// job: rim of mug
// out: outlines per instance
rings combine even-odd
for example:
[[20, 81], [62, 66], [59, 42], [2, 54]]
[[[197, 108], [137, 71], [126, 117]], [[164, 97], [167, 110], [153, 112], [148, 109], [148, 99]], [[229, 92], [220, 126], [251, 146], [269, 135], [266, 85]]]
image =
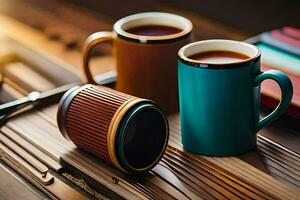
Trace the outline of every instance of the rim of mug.
[[[119, 20], [115, 23], [113, 28], [119, 37], [129, 40], [134, 41], [141, 43], [160, 43], [165, 42], [176, 41], [185, 38], [189, 36], [193, 28], [191, 21], [184, 17], [174, 14], [162, 12], [146, 12], [130, 15]], [[178, 33], [160, 36], [146, 36], [138, 35], [126, 32], [125, 29], [139, 26], [140, 25], [162, 25], [169, 26], [181, 29], [182, 31], [178, 32]]]
[[[186, 45], [179, 50], [178, 55], [181, 62], [197, 67], [204, 68], [210, 68], [225, 69], [237, 67], [242, 66], [250, 62], [256, 62], [260, 58], [261, 54], [260, 50], [255, 46], [251, 44], [243, 42], [233, 40], [221, 39], [212, 39], [210, 40], [205, 40], [192, 43]], [[209, 62], [203, 62], [189, 58], [189, 57], [198, 53], [204, 52], [208, 52], [211, 51], [227, 51], [234, 52], [248, 56], [249, 58], [241, 61], [237, 61], [221, 63]]]

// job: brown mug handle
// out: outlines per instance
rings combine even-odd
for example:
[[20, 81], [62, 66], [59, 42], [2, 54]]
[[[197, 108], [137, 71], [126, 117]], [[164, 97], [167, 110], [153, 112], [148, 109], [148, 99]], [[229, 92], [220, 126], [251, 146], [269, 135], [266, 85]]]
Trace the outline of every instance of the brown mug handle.
[[85, 40], [83, 48], [83, 67], [84, 75], [87, 81], [92, 84], [97, 84], [91, 72], [89, 64], [89, 59], [90, 53], [93, 47], [102, 42], [112, 41], [113, 40], [113, 36], [112, 32], [102, 31], [104, 32], [96, 32], [92, 34]]

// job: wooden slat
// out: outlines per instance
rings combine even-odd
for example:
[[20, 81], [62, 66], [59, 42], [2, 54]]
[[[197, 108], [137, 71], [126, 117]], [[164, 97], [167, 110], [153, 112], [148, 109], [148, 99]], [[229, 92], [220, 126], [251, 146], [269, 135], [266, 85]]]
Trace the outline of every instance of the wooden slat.
[[[288, 199], [293, 199], [297, 197], [300, 193], [297, 191], [281, 183], [277, 180], [252, 166], [237, 158], [233, 157], [216, 158], [214, 157], [204, 157], [209, 161], [219, 166], [225, 170], [233, 174], [237, 177], [243, 181], [248, 183], [263, 192], [271, 196], [279, 198]], [[170, 122], [171, 132], [170, 138], [172, 138], [174, 134], [176, 138], [180, 135], [179, 126], [179, 115], [174, 115], [169, 118]], [[176, 144], [176, 139], [170, 139], [172, 141], [175, 143], [176, 147], [182, 150], [181, 143], [179, 140]], [[173, 130], [173, 126], [175, 129]]]
[[[243, 181], [243, 184], [239, 186], [232, 183], [232, 179], [224, 178], [220, 179], [230, 185], [227, 188], [220, 183], [219, 176], [215, 175], [214, 177], [206, 178], [199, 176], [199, 174], [194, 178], [191, 179], [190, 175], [185, 174], [185, 168], [179, 168], [178, 162], [184, 162], [174, 157], [167, 153], [165, 161], [171, 169], [177, 171], [178, 174], [191, 189], [193, 191], [197, 192], [200, 182], [198, 181], [204, 181], [204, 185], [201, 186], [206, 190], [206, 194], [210, 194], [216, 187], [220, 187], [214, 197], [221, 197], [233, 198], [234, 196], [239, 197], [242, 195], [249, 195], [250, 198], [258, 197], [267, 198], [267, 196], [274, 198], [278, 197], [281, 198], [292, 199], [297, 192], [275, 180], [275, 179], [265, 174], [253, 167], [236, 158], [224, 158], [220, 159], [214, 158], [202, 157], [191, 154], [188, 154], [194, 159], [203, 159], [209, 161], [222, 168], [224, 173], [228, 176], [233, 175], [239, 182]], [[86, 155], [66, 144], [55, 126], [50, 127], [48, 121], [37, 115], [28, 113], [21, 118], [17, 118], [8, 123], [8, 127], [15, 131], [23, 137], [39, 146], [43, 151], [47, 150], [49, 154], [55, 153], [57, 157], [62, 159], [66, 162], [77, 168], [115, 191], [119, 192], [120, 188], [116, 190], [116, 184], [111, 185], [106, 182], [116, 176], [114, 170], [106, 165], [103, 165], [92, 157]], [[203, 168], [199, 168], [191, 164], [187, 168], [189, 172], [196, 170], [200, 170], [200, 175], [204, 173]], [[122, 176], [117, 178], [118, 180], [122, 180], [130, 185], [132, 184]], [[42, 140], [47, 135], [48, 140]], [[220, 191], [221, 196], [217, 195]], [[130, 194], [123, 193], [125, 196]], [[48, 127], [46, 130], [42, 127]], [[228, 175], [227, 171], [231, 172]], [[207, 173], [211, 170], [207, 170]]]
[[16, 144], [4, 135], [1, 134], [0, 137], [0, 141], [5, 145], [11, 149], [15, 152], [25, 160], [33, 167], [37, 170], [44, 175], [46, 174], [49, 169], [43, 164], [38, 160], [26, 151], [20, 147], [20, 146]]
[[[175, 125], [173, 124], [171, 124], [171, 127]], [[179, 130], [178, 127], [177, 130]], [[239, 162], [241, 162], [240, 159]], [[178, 140], [178, 137], [177, 138]]]
[[42, 196], [42, 194], [36, 192], [31, 190], [26, 183], [19, 179], [11, 172], [0, 162], [0, 174], [1, 180], [6, 180], [0, 182], [0, 199], [5, 200], [17, 199], [28, 200], [40, 200], [46, 198], [46, 196]]
[[[161, 162], [152, 170], [152, 173], [156, 175], [156, 177], [157, 177], [161, 178], [164, 182], [168, 183], [170, 186], [175, 188], [187, 198], [191, 199], [195, 199], [204, 198], [203, 196], [198, 195], [193, 191], [192, 191], [184, 185], [178, 177], [168, 166]], [[177, 194], [176, 197], [178, 196]]]
[[289, 127], [284, 127], [280, 126], [275, 123], [267, 128], [266, 128], [259, 132], [259, 135], [262, 136], [266, 139], [268, 139], [271, 144], [272, 142], [277, 144], [277, 147], [280, 143], [280, 148], [284, 149], [290, 152], [291, 151], [295, 152], [290, 154], [298, 153], [296, 154], [300, 155], [300, 147], [299, 143], [300, 139], [300, 135], [299, 131], [297, 131], [287, 128]]
[[[100, 166], [92, 161], [93, 159], [89, 160], [88, 157], [75, 149], [74, 145], [65, 140], [59, 132], [57, 128], [50, 124], [45, 120], [38, 116], [30, 118], [35, 115], [32, 115], [28, 118], [24, 119], [24, 117], [12, 120], [12, 121], [7, 123], [7, 126], [25, 139], [33, 144], [40, 150], [45, 153], [53, 159], [57, 161], [61, 159], [75, 167], [85, 172], [99, 182], [119, 193], [119, 194], [129, 198], [136, 198], [134, 195], [126, 191], [126, 187], [125, 189], [112, 182], [112, 177], [117, 176], [113, 173], [108, 171], [104, 166]], [[111, 176], [105, 175], [107, 172]]]
[[6, 128], [8, 127], [3, 127], [1, 130], [3, 134], [5, 134], [6, 137], [8, 137], [25, 150], [30, 153], [46, 165], [52, 169], [53, 169], [56, 171], [58, 171], [62, 169], [62, 166], [57, 162], [51, 158], [46, 154], [41, 151], [33, 145], [21, 137], [10, 129]]
[[[61, 42], [57, 41], [50, 40], [43, 34], [34, 30], [34, 29], [27, 26], [17, 21], [6, 16], [0, 14], [0, 23], [6, 36], [8, 34], [12, 42], [17, 46], [22, 47], [26, 47], [46, 57], [50, 58], [60, 65], [78, 75], [81, 75], [81, 69], [82, 65], [81, 56], [81, 52], [77, 50], [78, 51], [67, 50]], [[103, 73], [114, 69], [114, 64], [111, 62], [107, 63], [107, 59], [112, 60], [111, 57], [103, 56], [105, 57], [100, 56], [93, 59], [91, 59], [91, 65], [96, 67], [92, 67], [92, 71], [96, 74]], [[17, 34], [21, 32], [23, 34]]]
[[[192, 161], [188, 160], [188, 158], [183, 155], [177, 155], [173, 152], [171, 150], [170, 155], [174, 154], [173, 155], [170, 159], [171, 160], [181, 160], [182, 163], [183, 161], [183, 170], [179, 170], [184, 172], [188, 172], [192, 174], [198, 179], [203, 182], [207, 182], [206, 184], [210, 186], [212, 190], [214, 189], [222, 193], [226, 196], [231, 199], [235, 199], [239, 198], [248, 199], [255, 196], [255, 194], [250, 192], [250, 191], [244, 189], [237, 184], [233, 182], [229, 179], [226, 177], [220, 175], [222, 174], [217, 174], [215, 173], [213, 168], [204, 168], [206, 167], [202, 165], [195, 165], [199, 163], [198, 162], [194, 160]], [[259, 198], [258, 194], [255, 198]], [[169, 153], [166, 153], [167, 156]], [[245, 193], [243, 192], [248, 191]]]
[[[222, 187], [222, 191], [217, 191], [221, 188], [219, 187], [215, 188], [215, 189], [210, 187], [211, 181], [205, 182], [206, 181], [204, 177], [197, 175], [199, 176], [192, 176], [191, 174], [187, 175], [185, 173], [187, 169], [181, 168], [183, 167], [178, 168], [178, 163], [171, 161], [173, 160], [168, 160], [166, 156], [162, 159], [162, 163], [166, 164], [166, 165], [178, 174], [176, 174], [182, 182], [186, 184], [189, 189], [194, 192], [197, 196], [201, 196], [206, 199], [230, 199], [227, 196], [229, 195], [224, 191]], [[233, 199], [237, 199], [232, 195], [231, 198]]]
[[297, 188], [300, 190], [300, 155], [295, 152], [271, 141], [263, 136], [259, 136], [258, 139], [258, 148], [262, 155], [264, 159], [264, 162], [266, 167], [269, 171], [271, 175], [276, 177], [282, 181], [288, 183], [288, 184]]
[[8, 164], [12, 164], [9, 166], [14, 166], [13, 168], [23, 172], [27, 175], [33, 179], [34, 179], [42, 185], [48, 185], [52, 183], [53, 181], [53, 176], [46, 172], [47, 173], [42, 172], [38, 170], [28, 161], [24, 159], [13, 150], [9, 147], [4, 144], [5, 143], [0, 142], [0, 158], [5, 162]]
[[0, 93], [0, 97], [1, 103], [6, 103], [13, 100], [23, 97], [24, 95], [13, 88], [7, 84], [6, 83], [2, 83], [2, 87]]
[[[54, 84], [48, 80], [44, 78], [35, 71], [33, 70], [28, 66], [23, 63], [19, 62], [15, 62], [17, 63], [10, 63], [6, 65], [5, 64], [4, 77], [8, 79], [13, 80], [14, 84], [21, 85], [23, 89], [29, 91], [33, 88], [38, 91], [47, 91], [47, 90], [55, 88]], [[26, 81], [30, 76], [30, 82]]]
[[[170, 124], [171, 127], [175, 126], [173, 125], [175, 124]], [[178, 127], [177, 130], [179, 130]], [[240, 162], [242, 162], [241, 160]], [[177, 138], [178, 140], [178, 137]], [[257, 192], [257, 191], [256, 190], [256, 192]], [[248, 191], [248, 193], [249, 193], [249, 192]], [[258, 191], [258, 193], [259, 193], [259, 192]], [[261, 193], [261, 192], [260, 191], [260, 193]], [[255, 194], [255, 193], [254, 192], [254, 194]], [[253, 197], [253, 196], [252, 195], [252, 197]]]
[[[188, 154], [177, 149], [175, 149], [171, 147], [167, 148], [173, 151], [173, 153], [179, 155], [183, 158], [187, 160], [192, 167], [193, 164], [200, 167], [206, 171], [206, 172], [215, 176], [216, 177], [212, 178], [216, 183], [216, 180], [221, 181], [227, 185], [228, 186], [223, 186], [223, 187], [228, 189], [239, 195], [242, 193], [247, 195], [253, 198], [257, 199], [260, 197], [267, 198], [268, 196], [254, 187], [241, 181], [237, 177], [232, 174], [229, 173], [216, 165], [215, 165], [208, 161], [204, 158], [202, 158], [199, 156], [195, 157], [191, 154]], [[218, 183], [221, 184], [223, 183]]]

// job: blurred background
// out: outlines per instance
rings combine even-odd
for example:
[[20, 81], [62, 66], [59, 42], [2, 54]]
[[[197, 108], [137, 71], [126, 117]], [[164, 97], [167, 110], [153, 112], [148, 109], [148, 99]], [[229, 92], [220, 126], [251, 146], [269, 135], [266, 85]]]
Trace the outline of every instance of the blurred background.
[[[180, 14], [191, 19], [196, 26], [195, 31], [198, 39], [209, 38], [224, 37], [228, 38], [241, 39], [275, 28], [286, 26], [291, 26], [300, 27], [300, 1], [296, 0], [267, 0], [263, 1], [219, 0], [135, 0], [125, 1], [111, 0], [107, 1], [87, 0], [0, 0], [0, 13], [10, 16], [40, 30], [44, 30], [46, 34], [50, 34], [56, 28], [48, 26], [57, 25], [57, 29], [65, 25], [75, 26], [76, 28], [88, 33], [110, 28], [109, 26], [99, 25], [99, 21], [107, 22], [110, 25], [116, 20], [130, 14], [148, 11], [166, 11]], [[79, 35], [84, 33], [77, 33]]]
[[[9, 50], [10, 45], [6, 45], [2, 42], [0, 48], [0, 58], [8, 54], [14, 54], [14, 51], [22, 51], [23, 60], [29, 59], [28, 52], [21, 50], [24, 47], [35, 50], [30, 58], [32, 59], [38, 55], [46, 55], [61, 61], [69, 66], [78, 77], [82, 77], [81, 64], [82, 60], [81, 48], [84, 41], [91, 33], [99, 31], [111, 31], [115, 21], [121, 18], [134, 13], [154, 11], [168, 12], [181, 15], [191, 20], [194, 26], [193, 33], [195, 40], [199, 40], [217, 38], [240, 40], [244, 40], [266, 31], [286, 26], [300, 28], [300, 1], [296, 0], [268, 0], [262, 1], [254, 0], [250, 1], [232, 0], [137, 0], [124, 1], [112, 0], [107, 1], [87, 0], [0, 0], [0, 34], [15, 41], [20, 47]], [[97, 45], [92, 54], [91, 66], [94, 74], [98, 74], [109, 71], [114, 69], [114, 59], [111, 54], [111, 44]], [[41, 62], [33, 65], [31, 62], [20, 61], [23, 63], [24, 71], [35, 69], [38, 74], [49, 79], [49, 76], [37, 67], [44, 64]], [[10, 67], [3, 66], [7, 78], [12, 73], [14, 78], [18, 72], [21, 78], [23, 73], [20, 66]], [[53, 75], [52, 79], [60, 85], [63, 81], [59, 82], [57, 77]], [[42, 87], [38, 90], [44, 91], [49, 87]]]
[[147, 11], [156, 11], [163, 10], [165, 6], [180, 11], [187, 11], [196, 15], [196, 16], [200, 16], [220, 22], [232, 27], [242, 30], [250, 34], [254, 34], [265, 31], [269, 29], [290, 25], [291, 26], [300, 26], [300, 2], [297, 0], [289, 0], [285, 1], [281, 0], [266, 0], [262, 1], [256, 0], [252, 1], [242, 0], [142, 0], [120, 1], [115, 0], [99, 2], [94, 0], [66, 0], [68, 2], [97, 11], [97, 12], [105, 14], [114, 18], [120, 18], [129, 14]]

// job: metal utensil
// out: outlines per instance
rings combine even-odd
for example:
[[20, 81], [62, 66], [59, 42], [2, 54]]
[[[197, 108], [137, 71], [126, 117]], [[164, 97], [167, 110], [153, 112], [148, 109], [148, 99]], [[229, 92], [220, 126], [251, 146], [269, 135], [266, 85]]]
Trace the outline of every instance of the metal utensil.
[[[74, 83], [70, 84], [64, 85], [54, 89], [44, 92], [42, 92], [34, 91], [30, 93], [25, 97], [16, 100], [0, 105], [0, 125], [1, 125], [6, 122], [7, 118], [12, 115], [14, 114], [21, 109], [31, 105], [32, 106], [45, 106], [59, 101], [59, 100], [66, 91], [76, 86], [82, 85], [82, 83]], [[107, 85], [113, 83], [116, 79], [116, 75], [115, 71], [109, 71], [111, 72], [104, 73], [95, 77], [96, 80], [99, 85]]]

